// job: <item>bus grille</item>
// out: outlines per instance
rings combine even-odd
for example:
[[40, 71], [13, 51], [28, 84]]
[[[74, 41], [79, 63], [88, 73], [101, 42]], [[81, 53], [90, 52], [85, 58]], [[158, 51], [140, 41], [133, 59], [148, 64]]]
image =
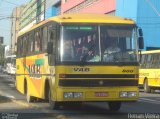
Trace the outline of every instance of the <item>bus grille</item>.
[[61, 74], [59, 76], [60, 80], [59, 81], [59, 86], [70, 87], [104, 87], [108, 86], [106, 87], [113, 86], [138, 86], [138, 79], [137, 79], [135, 74], [63, 74], [65, 75]]

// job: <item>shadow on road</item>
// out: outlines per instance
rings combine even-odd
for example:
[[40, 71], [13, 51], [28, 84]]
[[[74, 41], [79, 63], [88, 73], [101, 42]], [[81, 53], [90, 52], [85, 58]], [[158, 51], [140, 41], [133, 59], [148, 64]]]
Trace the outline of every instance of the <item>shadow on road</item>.
[[72, 116], [73, 114], [78, 115], [102, 115], [106, 116], [105, 115], [113, 117], [111, 116], [114, 116], [115, 118], [116, 115], [122, 117], [126, 117], [127, 115], [127, 114], [120, 111], [116, 112], [110, 111], [108, 107], [107, 103], [101, 103], [102, 107], [101, 105], [100, 107], [100, 103], [83, 103], [85, 104], [68, 104], [61, 106], [59, 110], [58, 111], [58, 112], [66, 115], [70, 114], [69, 115], [71, 114]]
[[11, 102], [11, 99], [4, 96], [1, 96], [0, 94], [0, 104], [3, 103]]

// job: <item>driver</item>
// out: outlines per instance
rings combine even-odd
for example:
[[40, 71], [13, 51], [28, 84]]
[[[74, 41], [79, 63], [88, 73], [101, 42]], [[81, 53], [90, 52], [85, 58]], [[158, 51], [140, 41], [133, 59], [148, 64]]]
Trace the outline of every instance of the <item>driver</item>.
[[114, 56], [113, 53], [121, 52], [120, 51], [120, 49], [117, 45], [116, 39], [114, 38], [110, 38], [109, 42], [108, 40], [109, 44], [108, 42], [109, 46], [110, 47], [106, 48], [105, 52], [104, 50], [104, 55], [103, 60], [106, 61], [113, 61], [114, 60]]

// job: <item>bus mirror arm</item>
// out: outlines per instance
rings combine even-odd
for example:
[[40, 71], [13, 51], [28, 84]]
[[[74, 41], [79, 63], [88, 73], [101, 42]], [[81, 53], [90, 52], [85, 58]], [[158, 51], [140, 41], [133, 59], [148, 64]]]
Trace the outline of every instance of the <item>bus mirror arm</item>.
[[140, 55], [139, 59], [139, 63], [141, 63], [142, 55], [141, 50], [139, 50], [139, 55]]
[[143, 36], [140, 36], [138, 39], [139, 45], [139, 49], [144, 49], [144, 41]]
[[47, 47], [47, 52], [48, 54], [52, 54], [53, 52], [53, 42], [48, 42]]

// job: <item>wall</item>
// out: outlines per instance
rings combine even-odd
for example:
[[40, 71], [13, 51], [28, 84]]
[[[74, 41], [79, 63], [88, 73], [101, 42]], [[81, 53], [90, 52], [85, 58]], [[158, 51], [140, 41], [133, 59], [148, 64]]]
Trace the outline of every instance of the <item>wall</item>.
[[29, 28], [29, 27], [35, 25], [33, 24], [39, 23], [39, 22], [44, 20], [45, 3], [45, 1], [43, 0], [31, 0], [29, 3], [28, 2], [22, 12], [20, 19], [20, 27], [21, 31], [24, 31], [24, 29]]
[[144, 34], [145, 44], [146, 48], [151, 47], [159, 47], [160, 49], [160, 0], [139, 0], [138, 3], [137, 21], [138, 25], [143, 28]]
[[115, 11], [115, 0], [69, 0], [66, 2], [62, 2], [61, 7], [61, 14], [66, 13], [80, 13], [78, 12], [83, 13], [102, 13], [104, 14]]
[[130, 18], [134, 19], [136, 22], [137, 18], [137, 3], [138, 5], [137, 0], [116, 0], [116, 16], [118, 16]]
[[119, 16], [130, 18], [131, 18], [137, 22], [137, 25], [143, 29], [144, 39], [145, 49], [147, 49], [149, 47], [159, 47], [160, 49], [160, 40], [159, 42], [160, 36], [160, 4], [160, 0], [117, 0], [116, 3], [116, 15]]
[[45, 13], [45, 19], [47, 19], [53, 16], [55, 16], [59, 14], [60, 14], [60, 7], [61, 3], [60, 5], [61, 0], [46, 0], [46, 4]]

